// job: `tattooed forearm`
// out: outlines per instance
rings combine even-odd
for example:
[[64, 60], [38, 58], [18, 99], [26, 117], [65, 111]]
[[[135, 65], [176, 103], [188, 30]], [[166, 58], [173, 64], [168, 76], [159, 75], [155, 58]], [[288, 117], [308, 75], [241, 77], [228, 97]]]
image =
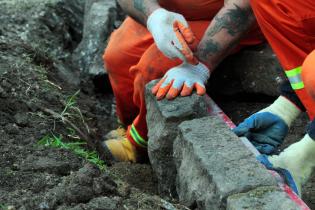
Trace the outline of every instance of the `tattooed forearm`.
[[134, 0], [134, 8], [143, 13], [145, 13], [145, 6], [143, 1], [145, 0]]
[[149, 15], [156, 9], [160, 7], [157, 0], [117, 0], [120, 5], [125, 12], [131, 17], [133, 18], [138, 22], [144, 25], [146, 25], [146, 22]]
[[200, 45], [199, 46], [198, 53], [198, 57], [205, 57], [205, 58], [209, 56], [213, 55], [219, 52], [220, 52], [221, 48], [218, 42], [213, 41], [215, 40], [209, 39], [211, 40], [208, 40], [204, 43]]
[[215, 24], [207, 34], [209, 36], [213, 36], [217, 33], [221, 31], [222, 29], [226, 29], [228, 33], [232, 36], [235, 36], [236, 34], [245, 30], [248, 28], [249, 23], [251, 23], [249, 17], [251, 13], [251, 9], [249, 8], [241, 8], [237, 5], [234, 4], [235, 8], [228, 9], [228, 11], [224, 14], [220, 16], [217, 16], [213, 19], [215, 20]]
[[249, 0], [225, 0], [225, 5], [216, 15], [206, 31], [204, 36], [200, 42], [196, 52], [196, 56], [203, 62], [208, 65], [212, 71], [235, 47], [239, 42], [241, 38], [248, 30], [254, 21], [254, 17], [252, 11], [250, 7]]

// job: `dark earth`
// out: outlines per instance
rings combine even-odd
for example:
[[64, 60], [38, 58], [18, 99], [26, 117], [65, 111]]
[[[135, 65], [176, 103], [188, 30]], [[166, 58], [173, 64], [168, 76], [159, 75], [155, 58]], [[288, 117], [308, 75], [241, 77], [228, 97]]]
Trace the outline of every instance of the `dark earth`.
[[[82, 22], [77, 22], [70, 16], [63, 15], [68, 12], [67, 2], [58, 0], [47, 0], [43, 1], [29, 0], [0, 0], [0, 155], [0, 210], [17, 209], [26, 210], [39, 209], [78, 210], [124, 209], [128, 210], [139, 209], [147, 210], [154, 209], [189, 209], [170, 198], [158, 196], [156, 180], [149, 164], [135, 164], [123, 163], [107, 164], [102, 170], [96, 165], [77, 155], [73, 152], [64, 148], [55, 148], [38, 144], [45, 137], [54, 135], [62, 138], [65, 143], [78, 141], [78, 139], [87, 140], [87, 144], [82, 146], [86, 151], [93, 151], [97, 149], [96, 142], [101, 141], [107, 132], [118, 127], [117, 119], [115, 115], [115, 102], [107, 79], [103, 77], [101, 85], [90, 78], [80, 74], [77, 65], [71, 61], [71, 54], [82, 38]], [[214, 97], [220, 105], [236, 124], [244, 118], [266, 106], [273, 100], [258, 95], [253, 97], [239, 96], [228, 97], [219, 95]], [[304, 133], [307, 119], [304, 114], [293, 125], [284, 147], [301, 138]], [[303, 198], [311, 208], [315, 207], [315, 177], [304, 187]], [[78, 11], [83, 13], [79, 6], [83, 1], [78, 0]], [[74, 103], [68, 107], [70, 98], [74, 99]]]

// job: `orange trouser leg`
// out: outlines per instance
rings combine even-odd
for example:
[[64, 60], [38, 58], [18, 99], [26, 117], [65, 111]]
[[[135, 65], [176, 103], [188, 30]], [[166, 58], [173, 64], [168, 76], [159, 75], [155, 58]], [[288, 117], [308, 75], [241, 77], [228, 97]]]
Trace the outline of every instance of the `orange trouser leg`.
[[133, 89], [134, 77], [129, 73], [131, 66], [136, 65], [147, 48], [153, 43], [153, 39], [146, 29], [130, 18], [127, 18], [119, 29], [113, 32], [110, 38], [110, 40], [103, 56], [105, 67], [108, 73], [116, 101], [117, 116], [123, 124], [130, 125], [138, 114], [139, 110], [139, 107], [133, 103], [133, 95], [134, 91]]
[[[130, 68], [131, 75], [128, 75], [129, 77], [134, 79], [133, 84], [133, 99], [132, 101], [128, 98], [126, 106], [132, 105], [137, 107], [139, 111], [132, 124], [128, 128], [127, 137], [134, 145], [139, 146], [145, 147], [147, 143], [147, 133], [146, 114], [146, 110], [144, 94], [144, 89], [146, 84], [152, 80], [160, 78], [171, 68], [178, 65], [182, 62], [179, 59], [171, 60], [166, 57], [161, 53], [153, 42], [145, 51], [141, 56], [141, 58], [138, 63]], [[201, 40], [202, 37], [210, 22], [211, 21], [193, 21], [189, 23], [192, 30], [196, 36], [197, 40]], [[240, 46], [242, 47], [257, 44], [262, 42], [262, 37], [257, 35], [260, 33], [256, 30], [254, 30], [246, 38], [242, 40]], [[133, 24], [134, 31], [138, 31], [143, 30], [143, 26]], [[116, 33], [115, 36], [126, 37], [126, 39], [132, 41], [129, 34], [124, 35]], [[121, 42], [117, 41], [117, 43], [111, 43], [113, 47], [121, 44]], [[116, 92], [115, 96], [123, 94], [119, 92]], [[118, 40], [120, 40], [112, 38], [111, 41]]]
[[301, 78], [301, 67], [303, 62], [306, 57], [315, 47], [315, 1], [313, 0], [294, 1], [282, 0], [251, 0], [251, 4], [258, 23], [263, 33], [273, 49], [286, 73], [291, 85], [304, 105], [311, 119], [313, 119], [315, 115], [315, 101], [313, 97], [311, 97], [305, 87]]

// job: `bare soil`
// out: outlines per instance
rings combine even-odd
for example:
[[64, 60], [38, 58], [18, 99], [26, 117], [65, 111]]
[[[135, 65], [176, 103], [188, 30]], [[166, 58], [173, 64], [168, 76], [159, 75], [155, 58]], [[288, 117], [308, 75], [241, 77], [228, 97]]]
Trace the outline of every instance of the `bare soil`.
[[[65, 24], [56, 31], [46, 25], [45, 19], [39, 18], [51, 13], [47, 8], [54, 9], [53, 1], [8, 1], [0, 0], [0, 131], [0, 209], [19, 209], [23, 210], [48, 209], [68, 210], [134, 209], [148, 210], [153, 209], [187, 209], [169, 198], [162, 198], [158, 196], [156, 179], [149, 164], [140, 164], [118, 163], [109, 166], [103, 171], [84, 159], [65, 149], [46, 147], [37, 143], [45, 136], [53, 134], [62, 136], [65, 142], [74, 141], [82, 137], [78, 131], [88, 135], [93, 132], [95, 141], [100, 141], [107, 132], [118, 126], [115, 114], [115, 103], [108, 84], [104, 79], [104, 89], [100, 91], [94, 88], [94, 83], [87, 78], [79, 76], [78, 70], [70, 60], [70, 56], [78, 41], [79, 34]], [[234, 102], [230, 100], [221, 102], [222, 106], [235, 122], [239, 122], [247, 116], [267, 105], [267, 103], [241, 102]], [[303, 135], [307, 121], [304, 115], [293, 125], [285, 145], [297, 140]], [[315, 207], [314, 177], [304, 188], [304, 198], [311, 208]], [[67, 117], [68, 123], [55, 115], [62, 113], [69, 98], [80, 89], [75, 106], [69, 110]], [[84, 146], [88, 150], [94, 150], [93, 144]], [[63, 37], [66, 33], [61, 30], [66, 30], [71, 37]], [[71, 123], [75, 125], [77, 129], [74, 134]]]

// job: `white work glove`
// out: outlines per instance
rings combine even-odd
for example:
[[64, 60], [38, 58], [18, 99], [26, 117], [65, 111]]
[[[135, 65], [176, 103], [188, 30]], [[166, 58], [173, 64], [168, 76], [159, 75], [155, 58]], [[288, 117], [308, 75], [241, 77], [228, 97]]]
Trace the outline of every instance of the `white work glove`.
[[298, 190], [300, 197], [302, 193], [301, 188], [308, 180], [315, 166], [315, 142], [307, 133], [302, 140], [291, 145], [278, 155], [274, 155], [268, 158], [271, 163], [272, 163], [274, 167], [278, 167], [280, 168], [287, 169], [292, 175]]
[[204, 95], [206, 92], [205, 85], [210, 76], [210, 72], [208, 68], [204, 64], [200, 63], [196, 65], [193, 65], [185, 62], [180, 65], [170, 69], [158, 83], [158, 84], [153, 87], [152, 92], [157, 98], [159, 100], [163, 99], [166, 96], [167, 99], [172, 99], [176, 98], [180, 93], [182, 97], [183, 96], [187, 96], [192, 94], [193, 89], [196, 89], [198, 95]]
[[282, 119], [286, 123], [288, 127], [290, 127], [293, 121], [298, 117], [301, 112], [302, 111], [298, 109], [296, 105], [294, 105], [291, 101], [286, 98], [282, 96], [279, 96], [277, 100], [275, 100], [273, 104], [272, 104], [266, 108], [258, 112], [260, 113], [265, 112], [269, 112], [276, 115]]
[[184, 17], [180, 14], [174, 13], [161, 8], [159, 8], [152, 13], [148, 18], [147, 23], [147, 28], [151, 33], [158, 48], [165, 56], [172, 59], [176, 58], [180, 58], [181, 60], [185, 61], [185, 56], [180, 52], [183, 48], [174, 30], [174, 23], [177, 21], [184, 25], [184, 26], [188, 28], [188, 24]]

